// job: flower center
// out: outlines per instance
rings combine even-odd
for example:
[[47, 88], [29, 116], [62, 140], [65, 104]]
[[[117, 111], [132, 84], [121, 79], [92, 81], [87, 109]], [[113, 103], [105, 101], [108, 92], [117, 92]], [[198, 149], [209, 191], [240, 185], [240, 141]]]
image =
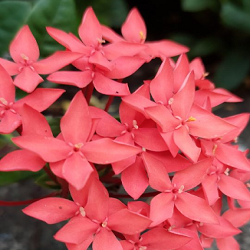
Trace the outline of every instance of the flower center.
[[83, 143], [78, 143], [74, 145], [73, 150], [76, 152], [78, 152], [81, 148], [83, 145]]

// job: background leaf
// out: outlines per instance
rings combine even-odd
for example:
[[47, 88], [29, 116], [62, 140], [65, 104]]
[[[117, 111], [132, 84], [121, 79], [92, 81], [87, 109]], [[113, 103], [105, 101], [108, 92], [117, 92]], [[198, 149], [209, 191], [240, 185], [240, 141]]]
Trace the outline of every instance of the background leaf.
[[35, 172], [23, 171], [14, 171], [12, 172], [0, 172], [0, 186], [2, 186], [17, 182], [21, 181], [22, 180], [34, 177], [39, 176], [41, 171], [34, 173]]
[[222, 7], [221, 13], [220, 15], [222, 20], [224, 24], [231, 28], [238, 30], [236, 31], [241, 30], [245, 32], [250, 33], [250, 11], [248, 12], [228, 2], [228, 3], [223, 4]]
[[244, 48], [239, 48], [232, 51], [226, 56], [225, 57], [217, 69], [213, 80], [215, 81], [216, 87], [222, 87], [231, 90], [239, 85], [242, 81], [247, 75], [250, 67], [250, 55], [249, 51], [242, 49]]
[[79, 24], [82, 18], [83, 14], [83, 13], [87, 7], [92, 6], [94, 10], [96, 15], [101, 23], [112, 27], [120, 27], [121, 25], [125, 20], [128, 12], [128, 8], [124, 0], [114, 0], [116, 1], [110, 0], [75, 0], [76, 3], [79, 22]]
[[182, 8], [184, 11], [195, 12], [201, 11], [209, 8], [213, 8], [213, 7], [217, 6], [217, 4], [215, 0], [186, 0], [182, 0]]
[[28, 23], [38, 43], [40, 48], [41, 56], [45, 57], [51, 54], [57, 50], [64, 50], [64, 48], [50, 37], [47, 32], [45, 26], [51, 26], [63, 30], [67, 32], [71, 32], [76, 33], [77, 27], [78, 26], [76, 16], [76, 12], [74, 0], [40, 0], [34, 7], [28, 19]]
[[31, 10], [31, 4], [27, 2], [13, 1], [4, 1], [0, 2], [0, 45], [1, 43], [0, 50], [0, 56], [6, 56], [6, 52], [8, 51], [9, 45], [11, 41], [14, 37], [18, 30], [24, 25]]

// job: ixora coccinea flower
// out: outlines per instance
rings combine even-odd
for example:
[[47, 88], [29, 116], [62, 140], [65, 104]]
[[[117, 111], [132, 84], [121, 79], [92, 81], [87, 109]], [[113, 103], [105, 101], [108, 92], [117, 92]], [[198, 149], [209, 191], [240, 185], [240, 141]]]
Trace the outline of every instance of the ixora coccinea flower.
[[[61, 128], [61, 134], [56, 138], [52, 137], [52, 132], [47, 132], [46, 136], [38, 132], [37, 134], [30, 134], [29, 130], [24, 126], [25, 134], [19, 137], [13, 138], [14, 143], [22, 148], [38, 154], [44, 161], [49, 162], [52, 170], [55, 174], [65, 179], [72, 185], [78, 189], [80, 189], [84, 186], [93, 170], [94, 172], [92, 165], [88, 162], [100, 164], [108, 164], [131, 157], [142, 150], [130, 145], [114, 141], [108, 138], [103, 138], [91, 141], [93, 135], [95, 130], [96, 121], [91, 119], [88, 108], [88, 106], [80, 90], [73, 99], [66, 113], [61, 120], [60, 126]], [[29, 127], [33, 124], [46, 124], [44, 117], [41, 117], [37, 112], [37, 116], [29, 116], [31, 121], [27, 123]], [[46, 129], [41, 128], [41, 131], [48, 130], [47, 126]], [[44, 121], [41, 123], [41, 119]]]
[[66, 51], [59, 51], [55, 53], [49, 57], [45, 59], [38, 61], [39, 57], [39, 50], [38, 45], [28, 26], [26, 25], [19, 31], [15, 38], [12, 42], [10, 46], [10, 54], [14, 62], [12, 62], [2, 58], [0, 58], [0, 63], [6, 70], [10, 75], [16, 75], [14, 81], [14, 85], [25, 91], [29, 93], [33, 91], [37, 86], [37, 85], [43, 81], [39, 74], [49, 74], [58, 70], [69, 64], [80, 57], [79, 54]]
[[[239, 250], [239, 245], [233, 237], [241, 231], [237, 229], [250, 219], [250, 198], [249, 185], [250, 163], [246, 157], [247, 151], [241, 152], [235, 142], [249, 120], [249, 113], [221, 118], [212, 113], [212, 108], [224, 102], [238, 102], [242, 100], [225, 90], [216, 88], [214, 84], [206, 78], [207, 74], [200, 58], [196, 58], [190, 62], [184, 53], [188, 51], [186, 47], [167, 40], [146, 42], [147, 29], [142, 17], [136, 8], [131, 10], [121, 29], [122, 36], [115, 33], [109, 28], [100, 24], [92, 8], [90, 6], [85, 12], [78, 31], [79, 37], [48, 26], [47, 31], [54, 39], [65, 47], [66, 51], [57, 52], [46, 59], [38, 61], [39, 55], [38, 45], [27, 25], [21, 29], [10, 46], [10, 53], [14, 61], [0, 60], [0, 134], [7, 134], [17, 131], [20, 136], [14, 135], [13, 142], [21, 148], [5, 155], [0, 161], [0, 171], [10, 171], [25, 170], [36, 172], [42, 169], [59, 190], [51, 196], [34, 202], [24, 209], [23, 213], [50, 224], [68, 221], [54, 236], [56, 240], [64, 242], [69, 250], [87, 250], [91, 243], [93, 250], [201, 250], [210, 246], [215, 239], [219, 250]], [[50, 74], [47, 79], [56, 83], [73, 85], [81, 89], [72, 99], [58, 126], [61, 132], [54, 137], [55, 132], [48, 123], [46, 114], [41, 114], [65, 91], [58, 89], [35, 89], [42, 79], [38, 74]], [[152, 80], [147, 80], [131, 94], [127, 84], [122, 82], [123, 78], [132, 75], [139, 67], [157, 57], [161, 59], [162, 63]], [[110, 96], [104, 111], [95, 107], [89, 107], [89, 102], [94, 89], [101, 94]], [[114, 96], [123, 97], [119, 107], [119, 116], [113, 117], [107, 112]], [[15, 86], [32, 93], [19, 100], [15, 100]], [[74, 71], [56, 71], [70, 63], [75, 67]], [[180, 55], [176, 62], [168, 57]], [[228, 209], [222, 206], [227, 201]], [[0, 205], [7, 203], [0, 200]], [[116, 198], [127, 198], [121, 201]], [[14, 81], [10, 77], [16, 75]]]

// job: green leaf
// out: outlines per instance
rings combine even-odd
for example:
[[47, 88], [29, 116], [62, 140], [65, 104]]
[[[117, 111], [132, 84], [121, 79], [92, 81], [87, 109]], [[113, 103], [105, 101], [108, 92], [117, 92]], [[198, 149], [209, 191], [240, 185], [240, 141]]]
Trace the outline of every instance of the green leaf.
[[250, 66], [250, 55], [249, 51], [242, 49], [236, 49], [232, 51], [231, 51], [224, 59], [219, 66], [215, 75], [213, 79], [217, 87], [222, 87], [230, 90], [240, 85], [243, 79], [247, 76]]
[[2, 186], [17, 182], [22, 180], [34, 177], [39, 175], [40, 173], [41, 172], [33, 173], [35, 172], [25, 171], [15, 171], [13, 172], [0, 172], [0, 186]]
[[245, 32], [250, 33], [250, 12], [245, 11], [234, 5], [228, 2], [228, 3], [223, 4], [222, 7], [221, 13], [220, 15], [222, 20], [224, 24], [231, 28], [233, 28], [237, 30], [240, 30]]
[[124, 0], [114, 0], [116, 1], [110, 0], [84, 0], [86, 1], [80, 0], [75, 0], [77, 8], [78, 17], [80, 22], [82, 18], [83, 14], [83, 13], [87, 7], [92, 6], [99, 21], [103, 24], [113, 27], [120, 27], [123, 22], [125, 21], [128, 11], [127, 5], [126, 4]]
[[28, 19], [28, 23], [39, 45], [41, 56], [47, 56], [58, 50], [64, 50], [64, 48], [50, 37], [47, 32], [45, 26], [51, 26], [63, 30], [67, 32], [71, 32], [75, 33], [77, 29], [76, 12], [74, 0], [40, 0], [34, 7]]
[[0, 2], [0, 45], [1, 43], [0, 50], [0, 56], [4, 56], [4, 54], [8, 52], [9, 45], [11, 41], [14, 37], [18, 30], [24, 25], [31, 10], [31, 4], [27, 2], [13, 1], [4, 1]]
[[61, 132], [60, 127], [60, 122], [61, 118], [57, 117], [47, 116], [46, 118], [51, 128], [53, 135], [56, 136]]
[[182, 9], [185, 11], [191, 12], [195, 12], [202, 11], [206, 9], [213, 8], [216, 6], [217, 6], [216, 0], [182, 0], [181, 5], [182, 5]]
[[191, 57], [195, 57], [200, 56], [198, 57], [205, 56], [206, 56], [216, 52], [221, 49], [221, 48], [223, 45], [221, 39], [214, 37], [208, 37], [201, 39], [191, 45], [189, 54]]
[[50, 179], [48, 175], [46, 173], [42, 175], [36, 180], [36, 184], [44, 188], [55, 189], [59, 189], [61, 188], [60, 185], [59, 185]]

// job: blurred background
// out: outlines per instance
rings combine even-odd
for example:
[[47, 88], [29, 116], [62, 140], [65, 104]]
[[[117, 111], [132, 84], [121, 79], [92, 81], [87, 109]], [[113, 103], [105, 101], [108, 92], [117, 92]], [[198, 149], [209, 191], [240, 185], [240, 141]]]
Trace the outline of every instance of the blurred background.
[[[208, 79], [212, 80], [218, 87], [223, 87], [246, 100], [239, 104], [228, 103], [222, 105], [215, 110], [216, 114], [227, 116], [243, 112], [250, 112], [250, 0], [176, 0], [168, 1], [156, 0], [152, 1], [140, 0], [52, 0], [34, 0], [4, 1], [0, 0], [0, 57], [9, 58], [9, 45], [18, 30], [25, 24], [29, 25], [39, 45], [41, 57], [45, 57], [58, 50], [65, 49], [53, 40], [47, 33], [45, 27], [50, 26], [76, 34], [84, 11], [88, 6], [92, 6], [101, 23], [109, 26], [119, 33], [122, 25], [131, 7], [137, 7], [145, 20], [147, 27], [147, 41], [153, 40], [170, 39], [188, 46], [191, 50], [188, 54], [190, 60], [196, 57], [201, 57], [209, 74]], [[62, 225], [49, 226], [44, 223], [25, 216], [21, 211], [23, 206], [15, 207], [0, 207], [0, 250], [15, 250], [66, 249], [65, 245], [53, 240], [53, 235]], [[44, 189], [43, 172], [32, 174], [24, 172], [14, 172], [12, 173], [0, 173], [0, 200], [23, 200], [37, 198], [47, 194], [52, 191]], [[156, 60], [142, 68], [142, 72], [130, 81], [138, 81], [139, 85], [144, 80], [153, 78], [160, 62]], [[0, 158], [14, 148], [10, 135], [0, 135]], [[241, 244], [241, 250], [250, 250], [249, 225], [241, 229], [245, 232], [237, 238]], [[250, 131], [249, 126], [238, 140], [242, 151], [250, 147]], [[17, 91], [17, 98], [21, 97], [24, 93]]]

